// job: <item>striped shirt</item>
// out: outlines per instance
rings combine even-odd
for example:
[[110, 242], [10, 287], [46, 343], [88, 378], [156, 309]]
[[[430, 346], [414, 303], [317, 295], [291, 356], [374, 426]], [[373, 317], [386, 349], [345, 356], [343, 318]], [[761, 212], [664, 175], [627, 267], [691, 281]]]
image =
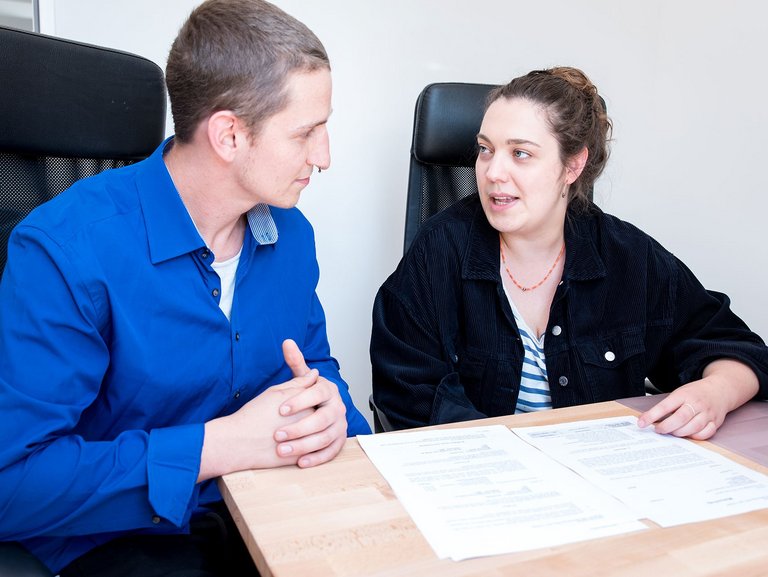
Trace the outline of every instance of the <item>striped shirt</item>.
[[507, 295], [524, 348], [524, 355], [521, 374], [520, 388], [515, 413], [523, 413], [551, 409], [552, 405], [544, 352], [544, 334], [537, 338], [534, 332], [530, 329], [507, 292]]

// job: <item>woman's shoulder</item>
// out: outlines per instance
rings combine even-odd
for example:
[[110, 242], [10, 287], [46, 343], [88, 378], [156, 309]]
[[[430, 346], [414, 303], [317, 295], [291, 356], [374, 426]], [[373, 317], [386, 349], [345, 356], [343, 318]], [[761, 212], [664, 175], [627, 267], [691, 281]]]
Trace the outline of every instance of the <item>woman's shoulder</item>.
[[671, 252], [665, 248], [651, 235], [633, 223], [603, 211], [593, 204], [589, 212], [579, 217], [586, 226], [601, 247], [614, 250], [631, 251], [636, 251], [640, 249], [651, 250], [660, 254], [671, 256]]
[[415, 291], [417, 286], [422, 288], [439, 284], [445, 290], [461, 276], [462, 266], [469, 242], [472, 225], [477, 210], [482, 211], [476, 194], [461, 200], [434, 215], [422, 224], [412, 242], [406, 250], [395, 271], [388, 279], [384, 286], [403, 295]]
[[482, 208], [477, 194], [473, 194], [459, 200], [453, 204], [431, 216], [420, 227], [411, 246], [424, 248], [436, 245], [445, 248], [446, 243], [452, 245], [466, 243], [473, 225], [478, 213]]

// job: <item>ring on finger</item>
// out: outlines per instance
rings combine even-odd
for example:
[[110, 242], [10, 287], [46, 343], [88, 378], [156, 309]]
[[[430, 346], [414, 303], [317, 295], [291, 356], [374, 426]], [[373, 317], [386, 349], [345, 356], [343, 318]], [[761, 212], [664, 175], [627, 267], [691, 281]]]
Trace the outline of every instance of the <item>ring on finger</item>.
[[688, 403], [684, 403], [683, 406], [688, 407], [692, 412], [692, 418], [696, 417], [698, 414], [698, 413], [692, 404]]

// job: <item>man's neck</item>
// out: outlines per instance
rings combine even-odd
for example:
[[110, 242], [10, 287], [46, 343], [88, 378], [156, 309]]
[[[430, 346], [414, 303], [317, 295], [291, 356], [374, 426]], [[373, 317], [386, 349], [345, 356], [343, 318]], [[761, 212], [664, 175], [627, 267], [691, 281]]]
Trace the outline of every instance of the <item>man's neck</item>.
[[164, 156], [165, 164], [179, 195], [203, 240], [216, 256], [216, 260], [225, 260], [237, 254], [242, 246], [244, 233], [247, 225], [245, 214], [233, 209], [233, 203], [226, 197], [230, 187], [227, 170], [215, 156], [207, 153], [200, 145], [174, 143]]

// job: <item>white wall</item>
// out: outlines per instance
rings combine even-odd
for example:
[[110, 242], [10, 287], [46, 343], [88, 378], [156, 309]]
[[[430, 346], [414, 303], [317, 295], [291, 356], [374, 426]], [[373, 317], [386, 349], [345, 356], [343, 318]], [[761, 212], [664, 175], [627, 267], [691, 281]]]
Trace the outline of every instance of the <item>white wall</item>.
[[[334, 113], [330, 124], [333, 165], [306, 190], [300, 205], [315, 225], [322, 276], [319, 291], [327, 312], [330, 340], [359, 407], [366, 410], [370, 384], [368, 349], [371, 305], [377, 288], [396, 265], [401, 252], [409, 150], [414, 102], [423, 85], [436, 81], [503, 82], [532, 69], [561, 64], [579, 66], [589, 74], [605, 98], [615, 126], [612, 160], [596, 189], [596, 200], [604, 209], [638, 225], [683, 259], [709, 288], [729, 293], [735, 310], [764, 338], [768, 337], [768, 308], [763, 304], [768, 280], [764, 225], [768, 208], [765, 166], [768, 107], [765, 102], [768, 23], [762, 3], [745, 0], [645, 0], [630, 3], [611, 0], [466, 1], [454, 0], [275, 0], [278, 5], [310, 26], [327, 46], [334, 70]], [[136, 52], [164, 66], [166, 54], [177, 29], [197, 0], [40, 0], [43, 32]]]

